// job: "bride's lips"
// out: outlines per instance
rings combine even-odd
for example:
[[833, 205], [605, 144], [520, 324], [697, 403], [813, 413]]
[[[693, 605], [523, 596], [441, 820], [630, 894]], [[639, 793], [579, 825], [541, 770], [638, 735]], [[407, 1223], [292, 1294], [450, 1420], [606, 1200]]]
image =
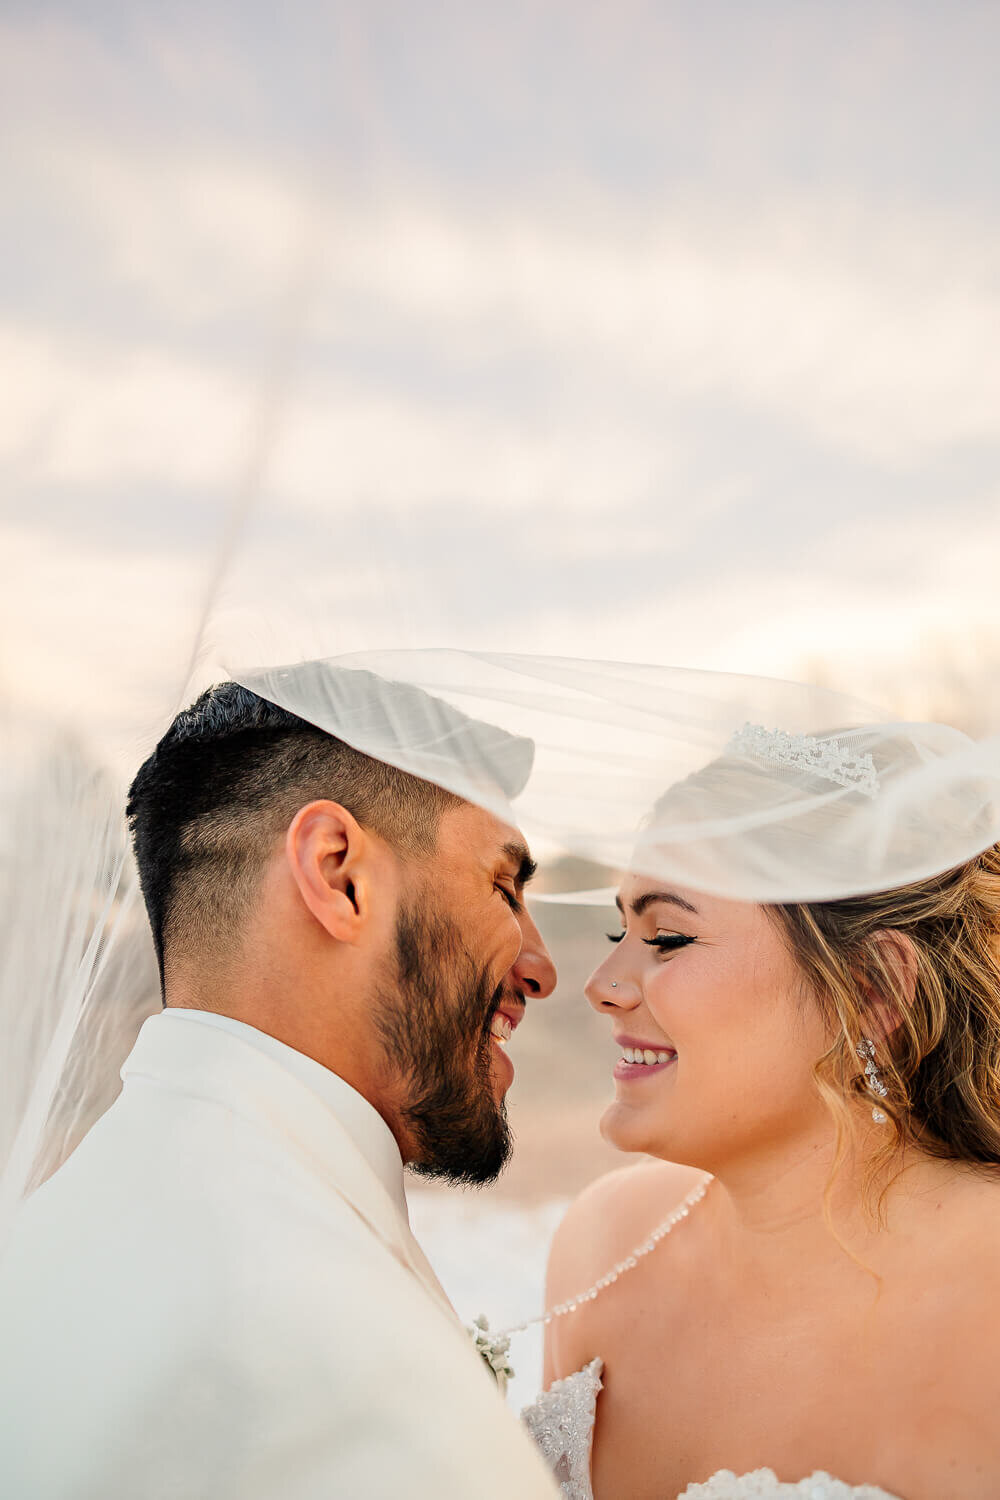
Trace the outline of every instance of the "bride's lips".
[[613, 1071], [614, 1080], [629, 1081], [661, 1075], [677, 1061], [677, 1051], [665, 1044], [626, 1036], [614, 1038], [622, 1053]]
[[512, 1001], [503, 1001], [495, 1012], [490, 1023], [491, 1051], [495, 1072], [506, 1091], [513, 1081], [515, 1074], [514, 1066], [506, 1051], [506, 1044], [525, 1014], [525, 1007]]

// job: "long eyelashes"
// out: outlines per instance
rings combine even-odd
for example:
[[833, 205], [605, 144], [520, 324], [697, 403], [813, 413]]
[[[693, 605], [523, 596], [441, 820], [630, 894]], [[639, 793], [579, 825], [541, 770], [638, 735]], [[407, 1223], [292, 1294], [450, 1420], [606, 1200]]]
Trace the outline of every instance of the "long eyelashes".
[[[696, 938], [682, 934], [660, 934], [653, 938], [641, 940], [648, 946], [654, 947], [661, 951], [674, 951], [697, 942]], [[606, 933], [608, 941], [617, 944], [623, 940], [625, 933]]]

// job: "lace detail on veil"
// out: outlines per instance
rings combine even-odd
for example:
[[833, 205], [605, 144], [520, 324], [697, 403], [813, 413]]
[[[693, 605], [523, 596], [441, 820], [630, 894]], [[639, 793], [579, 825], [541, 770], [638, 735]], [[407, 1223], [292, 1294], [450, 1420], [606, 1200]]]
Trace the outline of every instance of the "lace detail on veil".
[[598, 1393], [602, 1388], [601, 1375], [604, 1363], [598, 1358], [575, 1374], [557, 1381], [522, 1413], [522, 1419], [552, 1470], [566, 1500], [593, 1500], [590, 1471], [590, 1463]]

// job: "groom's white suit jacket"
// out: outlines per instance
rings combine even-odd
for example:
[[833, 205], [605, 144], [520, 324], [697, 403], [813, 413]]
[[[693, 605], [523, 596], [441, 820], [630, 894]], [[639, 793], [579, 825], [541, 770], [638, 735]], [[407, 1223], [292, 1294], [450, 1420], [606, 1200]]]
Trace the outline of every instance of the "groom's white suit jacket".
[[550, 1499], [558, 1492], [533, 1447], [501, 1400], [408, 1228], [398, 1152], [380, 1119], [365, 1136], [365, 1102], [338, 1079], [339, 1096], [310, 1086], [308, 1058], [292, 1067], [239, 1032], [169, 1011], [147, 1022], [123, 1071], [124, 1092], [66, 1163], [25, 1205], [0, 1266], [0, 1495], [6, 1500], [348, 1500]]

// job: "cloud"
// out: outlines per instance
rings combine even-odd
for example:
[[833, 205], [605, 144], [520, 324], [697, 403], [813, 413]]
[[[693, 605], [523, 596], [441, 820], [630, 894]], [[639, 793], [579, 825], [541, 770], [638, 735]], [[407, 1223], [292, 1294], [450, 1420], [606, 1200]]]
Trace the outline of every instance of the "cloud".
[[[667, 431], [677, 402], [738, 406], [879, 464], [902, 468], [945, 446], [1000, 438], [996, 390], [1000, 384], [1000, 299], [991, 270], [1000, 249], [1000, 227], [941, 217], [932, 227], [903, 213], [874, 215], [871, 204], [822, 199], [762, 202], [751, 225], [738, 226], [701, 201], [681, 202], [669, 210], [601, 193], [552, 205], [420, 192], [403, 183], [374, 197], [335, 180], [313, 186], [242, 158], [183, 148], [154, 154], [78, 139], [24, 147], [21, 191], [53, 198], [42, 214], [62, 212], [74, 225], [81, 293], [90, 279], [97, 316], [86, 333], [90, 344], [120, 345], [135, 368], [136, 402], [148, 378], [147, 422], [157, 425], [170, 364], [196, 389], [219, 379], [245, 389], [283, 317], [289, 284], [306, 279], [305, 321], [315, 385], [324, 371], [355, 387], [364, 403], [428, 408], [434, 392], [465, 408], [476, 427], [487, 404], [494, 422], [526, 426], [532, 401], [557, 429], [564, 417], [584, 436], [597, 416], [634, 437], [640, 416], [648, 430]], [[60, 328], [48, 327], [51, 371]]]
[[721, 32], [680, 8], [633, 6], [631, 32], [610, 12], [516, 7], [501, 38], [472, 14], [398, 27], [377, 2], [354, 40], [331, 10], [325, 51], [304, 6], [271, 33], [254, 7], [135, 11], [89, 27], [52, 8], [1, 24], [0, 83], [12, 126], [0, 190], [20, 232], [0, 247], [0, 436], [13, 578], [5, 618], [9, 640], [30, 619], [21, 688], [50, 671], [63, 683], [94, 659], [102, 693], [179, 653], [190, 611], [262, 425], [273, 419], [256, 517], [227, 578], [229, 595], [267, 610], [288, 599], [336, 597], [346, 639], [478, 636], [481, 643], [792, 670], [796, 652], [900, 650], [907, 632], [985, 618], [994, 593], [979, 561], [996, 543], [1000, 201], [983, 164], [987, 50], [977, 53], [954, 113], [921, 123], [926, 98], [942, 99], [958, 58], [953, 32], [882, 8], [863, 57], [829, 24], [778, 5], [781, 41], [771, 50], [734, 11]]

